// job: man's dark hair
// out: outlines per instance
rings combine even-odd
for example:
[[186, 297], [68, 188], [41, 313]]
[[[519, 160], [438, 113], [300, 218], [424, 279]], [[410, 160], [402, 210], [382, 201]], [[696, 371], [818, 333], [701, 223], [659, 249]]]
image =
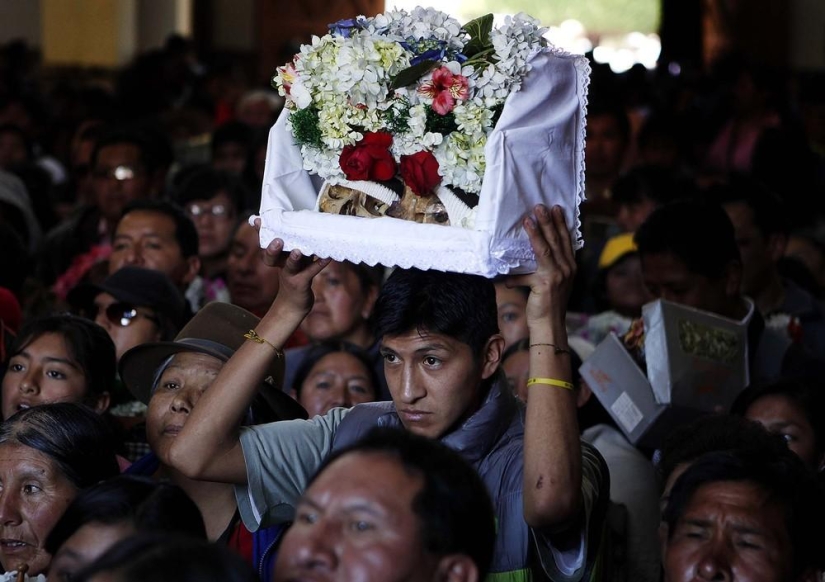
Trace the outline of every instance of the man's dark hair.
[[789, 234], [790, 225], [785, 206], [781, 199], [760, 182], [750, 177], [739, 174], [733, 174], [727, 181], [714, 184], [707, 188], [705, 194], [707, 200], [721, 204], [738, 203], [743, 203], [752, 211], [754, 224], [765, 238], [775, 234]]
[[375, 371], [374, 365], [367, 351], [356, 345], [346, 341], [326, 340], [314, 344], [309, 347], [295, 373], [291, 387], [299, 398], [304, 383], [313, 367], [322, 359], [328, 355], [341, 352], [349, 354], [356, 358], [364, 367], [373, 388], [373, 400], [379, 396], [381, 389], [381, 385]]
[[679, 520], [683, 515], [696, 492], [703, 486], [719, 482], [742, 482], [756, 485], [766, 493], [770, 502], [782, 506], [793, 558], [793, 580], [797, 580], [807, 569], [820, 569], [825, 565], [824, 536], [822, 531], [825, 515], [823, 503], [825, 493], [813, 474], [807, 469], [799, 458], [786, 450], [781, 454], [774, 455], [767, 453], [732, 451], [710, 453], [695, 461], [675, 483], [663, 517], [668, 526], [671, 538]]
[[816, 451], [819, 457], [825, 452], [825, 394], [821, 385], [821, 380], [805, 379], [786, 379], [776, 383], [759, 386], [752, 386], [741, 392], [732, 406], [731, 413], [740, 416], [744, 416], [750, 406], [759, 399], [768, 396], [782, 396], [794, 404], [806, 417], [814, 431]]
[[611, 191], [612, 198], [618, 205], [633, 205], [649, 199], [657, 206], [661, 206], [677, 200], [686, 200], [695, 197], [696, 193], [694, 184], [689, 180], [678, 177], [672, 170], [656, 166], [642, 166], [633, 169], [618, 178]]
[[412, 269], [397, 269], [388, 279], [379, 296], [375, 310], [376, 336], [380, 339], [386, 336], [395, 336], [414, 331], [443, 334], [468, 345], [475, 357], [480, 357], [488, 339], [498, 331], [495, 291], [492, 281], [481, 276]]
[[197, 231], [193, 222], [179, 206], [164, 200], [133, 200], [126, 205], [121, 216], [121, 220], [128, 214], [135, 211], [154, 212], [167, 216], [172, 219], [175, 225], [175, 237], [181, 250], [182, 256], [186, 258], [198, 255], [199, 240]]
[[65, 542], [83, 526], [92, 523], [108, 525], [130, 524], [135, 532], [178, 533], [206, 540], [206, 532], [200, 510], [182, 489], [174, 484], [161, 482], [150, 478], [130, 475], [121, 475], [83, 491], [73, 500], [49, 534], [43, 547], [53, 556]]
[[235, 215], [240, 212], [247, 195], [246, 189], [240, 180], [227, 172], [216, 170], [207, 166], [193, 170], [183, 182], [174, 194], [174, 201], [182, 207], [194, 201], [207, 201], [224, 192], [229, 198]]
[[31, 344], [45, 334], [56, 334], [61, 337], [72, 358], [76, 361], [85, 378], [86, 384], [85, 400], [91, 403], [105, 392], [112, 393], [116, 377], [116, 350], [110, 335], [100, 326], [85, 318], [69, 314], [57, 314], [32, 319], [23, 325], [9, 353], [13, 356], [23, 351]]
[[420, 518], [423, 545], [429, 551], [439, 556], [460, 553], [469, 556], [478, 567], [480, 581], [485, 578], [491, 561], [495, 539], [495, 521], [493, 505], [486, 487], [476, 471], [460, 455], [436, 441], [398, 429], [388, 428], [375, 428], [355, 444], [335, 452], [326, 459], [306, 488], [331, 464], [343, 456], [352, 453], [381, 454], [396, 460], [412, 475], [422, 477], [424, 485], [413, 501], [412, 511]]
[[87, 582], [104, 573], [110, 574], [111, 578], [120, 582], [141, 582], [149, 580], [156, 582], [257, 582], [259, 579], [252, 567], [237, 554], [223, 545], [210, 543], [206, 541], [177, 535], [150, 533], [140, 533], [123, 540], [113, 546], [96, 561], [73, 577], [74, 582]]
[[100, 151], [109, 146], [125, 144], [134, 146], [140, 151], [140, 161], [146, 171], [151, 174], [161, 166], [165, 157], [163, 152], [159, 151], [160, 147], [148, 134], [139, 130], [125, 127], [112, 127], [101, 129], [91, 157], [90, 163], [92, 168], [96, 167], [97, 162]]
[[726, 213], [717, 205], [698, 202], [676, 202], [659, 208], [653, 212], [637, 231], [635, 241], [643, 260], [645, 255], [670, 253], [684, 263], [690, 272], [701, 275], [713, 280], [717, 280], [725, 276], [727, 267], [733, 262], [741, 262], [732, 224]]
[[83, 405], [65, 402], [35, 406], [18, 412], [0, 424], [0, 443], [18, 444], [38, 451], [51, 459], [66, 479], [80, 490], [120, 474], [116, 458], [114, 435], [106, 421], [94, 411]]
[[743, 451], [757, 454], [760, 450], [767, 454], [777, 455], [788, 450], [783, 438], [769, 432], [759, 423], [737, 416], [715, 414], [700, 418], [691, 423], [678, 428], [668, 435], [662, 446], [657, 464], [657, 469], [664, 484], [679, 465], [691, 463], [707, 453], [722, 451]]
[[223, 124], [214, 131], [211, 143], [211, 149], [213, 153], [221, 146], [228, 143], [237, 143], [248, 149], [250, 148], [253, 136], [253, 130], [244, 123], [236, 121], [232, 121]]

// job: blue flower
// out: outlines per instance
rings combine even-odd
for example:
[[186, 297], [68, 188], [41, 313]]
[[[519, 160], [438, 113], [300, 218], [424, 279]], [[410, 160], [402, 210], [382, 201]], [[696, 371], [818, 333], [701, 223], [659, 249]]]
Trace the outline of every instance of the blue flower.
[[329, 32], [331, 34], [347, 38], [351, 36], [353, 29], [359, 30], [363, 28], [363, 24], [360, 18], [352, 18], [348, 19], [343, 19], [328, 25]]
[[448, 60], [455, 60], [462, 64], [467, 58], [467, 56], [450, 49], [447, 42], [434, 39], [425, 39], [417, 40], [411, 37], [400, 43], [402, 47], [416, 55], [411, 60], [409, 65], [413, 66], [425, 61], [438, 62]]

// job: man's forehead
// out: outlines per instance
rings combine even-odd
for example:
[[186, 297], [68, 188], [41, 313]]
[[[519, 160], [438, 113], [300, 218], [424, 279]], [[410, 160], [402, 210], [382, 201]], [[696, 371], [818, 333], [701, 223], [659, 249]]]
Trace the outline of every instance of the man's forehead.
[[174, 221], [171, 217], [163, 213], [150, 210], [135, 210], [125, 215], [118, 224], [116, 229], [115, 236], [119, 236], [135, 234], [161, 236], [174, 236], [176, 228]]
[[140, 149], [136, 144], [128, 142], [118, 142], [105, 145], [98, 151], [97, 162], [99, 164], [104, 163], [116, 165], [123, 163], [140, 163], [142, 160], [142, 153]]
[[353, 451], [343, 455], [328, 465], [307, 490], [303, 500], [314, 504], [325, 505], [337, 500], [352, 504], [361, 505], [365, 501], [388, 510], [412, 509], [411, 501], [423, 486], [423, 477], [407, 469], [398, 457], [386, 451]]
[[449, 349], [455, 348], [459, 344], [463, 344], [460, 340], [444, 334], [430, 331], [425, 328], [418, 328], [404, 333], [393, 335], [384, 335], [381, 341], [382, 348], [395, 350], [408, 349], [420, 349], [426, 347]]

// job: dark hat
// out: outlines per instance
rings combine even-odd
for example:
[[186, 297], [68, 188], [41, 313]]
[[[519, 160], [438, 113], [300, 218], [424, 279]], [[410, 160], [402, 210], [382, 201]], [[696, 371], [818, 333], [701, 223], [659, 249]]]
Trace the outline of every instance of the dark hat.
[[[228, 303], [212, 302], [203, 307], [181, 331], [173, 341], [142, 344], [127, 351], [122, 357], [119, 364], [120, 376], [131, 393], [139, 400], [147, 404], [150, 400], [157, 371], [167, 358], [180, 352], [194, 352], [206, 354], [226, 362], [245, 341], [244, 335], [257, 326], [259, 318], [242, 308]], [[260, 394], [269, 406], [277, 419], [307, 418], [307, 412], [296, 402], [279, 388], [283, 384], [284, 368], [283, 359], [278, 357], [266, 373], [270, 379], [261, 386]]]
[[131, 266], [126, 266], [111, 274], [100, 285], [88, 284], [79, 285], [69, 293], [67, 298], [70, 304], [76, 307], [89, 308], [95, 297], [103, 292], [110, 294], [117, 300], [139, 306], [151, 308], [170, 319], [178, 330], [188, 321], [189, 309], [185, 298], [169, 277], [160, 271]]

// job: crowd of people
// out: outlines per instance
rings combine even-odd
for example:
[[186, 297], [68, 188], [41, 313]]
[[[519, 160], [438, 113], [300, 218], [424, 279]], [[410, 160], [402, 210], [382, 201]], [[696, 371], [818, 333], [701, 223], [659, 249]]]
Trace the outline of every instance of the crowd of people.
[[[619, 77], [593, 63], [585, 150], [587, 199], [580, 208], [585, 247], [575, 253], [563, 212], [549, 204], [524, 209], [523, 226], [538, 261], [535, 273], [497, 278], [356, 264], [286, 252], [279, 238], [262, 250], [253, 216], [260, 204], [268, 131], [282, 109], [283, 98], [245, 78], [243, 64], [197, 55], [190, 41], [175, 36], [107, 80], [42, 75], [34, 55], [21, 42], [0, 46], [0, 355], [2, 383], [0, 438], [0, 566], [5, 574], [73, 581], [202, 580], [404, 580], [470, 582], [485, 580], [621, 581], [742, 580], [812, 582], [825, 576], [825, 389], [825, 75], [770, 70], [731, 54], [701, 73], [685, 66], [679, 76], [635, 68]], [[578, 370], [611, 333], [632, 348], [644, 306], [657, 298], [714, 314], [746, 327], [748, 380], [730, 410], [715, 410], [675, 425], [653, 446], [633, 444]]]

